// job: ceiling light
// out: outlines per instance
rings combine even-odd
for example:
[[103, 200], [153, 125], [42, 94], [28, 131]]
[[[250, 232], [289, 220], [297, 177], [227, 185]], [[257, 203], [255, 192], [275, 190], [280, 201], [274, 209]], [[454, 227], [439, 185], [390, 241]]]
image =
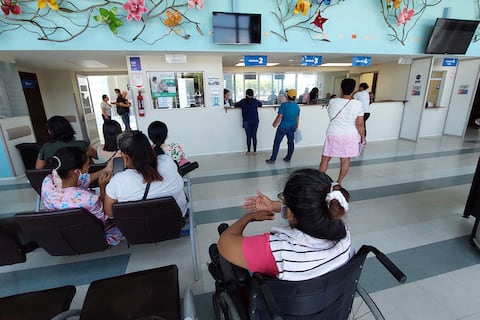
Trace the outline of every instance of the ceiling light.
[[[272, 66], [276, 66], [280, 64], [281, 63], [268, 63], [268, 61], [266, 66], [268, 67]], [[244, 62], [240, 62], [234, 65], [237, 67], [243, 67], [245, 66]]]
[[66, 62], [85, 68], [108, 68], [108, 66], [98, 61], [94, 60], [87, 60], [71, 61], [67, 60], [64, 62]]
[[321, 66], [330, 67], [339, 67], [348, 66], [352, 66], [352, 63], [350, 62], [346, 63], [325, 63], [321, 64]]

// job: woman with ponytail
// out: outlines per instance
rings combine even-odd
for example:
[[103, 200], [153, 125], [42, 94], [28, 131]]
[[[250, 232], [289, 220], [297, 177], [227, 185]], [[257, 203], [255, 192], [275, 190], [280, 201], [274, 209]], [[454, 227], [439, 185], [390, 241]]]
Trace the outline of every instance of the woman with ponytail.
[[[251, 212], [246, 214], [222, 233], [218, 243], [218, 249], [224, 258], [235, 265], [248, 269], [253, 272], [258, 272], [279, 278], [283, 280], [298, 281], [314, 278], [336, 269], [346, 263], [354, 254], [351, 244], [350, 234], [342, 220], [348, 210], [349, 193], [337, 184], [326, 174], [313, 169], [300, 169], [290, 175], [285, 185], [283, 192], [278, 195], [280, 201], [273, 201], [259, 191], [256, 197], [247, 198], [243, 206]], [[283, 227], [273, 227], [269, 233], [253, 236], [243, 236], [244, 229], [252, 221], [275, 220], [275, 212], [280, 212], [283, 218], [287, 220], [288, 225]]]
[[183, 190], [183, 180], [178, 173], [177, 166], [170, 156], [164, 154], [157, 157], [149, 142], [147, 137], [140, 131], [126, 131], [118, 136], [118, 146], [125, 164], [126, 170], [115, 174], [106, 187], [105, 206], [105, 210], [110, 216], [112, 212], [113, 203], [156, 198], [173, 195], [184, 216], [187, 210], [187, 204], [185, 194]]
[[189, 161], [182, 148], [178, 143], [173, 143], [165, 144], [168, 134], [168, 129], [166, 124], [160, 121], [153, 121], [148, 127], [148, 135], [153, 144], [152, 148], [153, 148], [157, 156], [164, 154], [171, 156], [178, 166], [181, 166], [189, 162]]
[[[44, 179], [42, 186], [41, 196], [46, 210], [57, 210], [73, 208], [84, 208], [104, 223], [106, 240], [111, 245], [117, 245], [120, 241], [122, 234], [113, 224], [104, 211], [103, 201], [105, 196], [105, 188], [112, 175], [111, 171], [104, 169], [95, 173], [91, 176], [88, 172], [90, 164], [90, 160], [86, 153], [82, 149], [75, 147], [65, 147], [58, 150], [52, 158], [52, 162], [55, 166], [51, 174]], [[97, 178], [98, 175], [98, 182], [100, 189], [100, 196], [87, 189], [92, 178]]]

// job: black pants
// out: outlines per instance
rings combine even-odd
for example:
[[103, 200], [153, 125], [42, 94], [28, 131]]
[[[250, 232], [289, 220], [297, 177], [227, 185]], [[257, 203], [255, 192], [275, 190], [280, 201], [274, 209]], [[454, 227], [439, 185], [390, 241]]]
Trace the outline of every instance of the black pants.
[[366, 128], [366, 122], [369, 117], [370, 117], [370, 113], [364, 113], [364, 124], [365, 138], [366, 136], [367, 131]]

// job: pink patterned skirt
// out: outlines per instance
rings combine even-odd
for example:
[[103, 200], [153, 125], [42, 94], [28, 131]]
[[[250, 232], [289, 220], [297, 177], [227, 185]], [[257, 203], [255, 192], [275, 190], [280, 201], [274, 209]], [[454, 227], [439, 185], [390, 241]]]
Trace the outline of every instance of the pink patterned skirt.
[[325, 141], [323, 149], [323, 154], [324, 156], [344, 158], [355, 157], [359, 156], [359, 150], [360, 138], [358, 134], [354, 135], [327, 135]]

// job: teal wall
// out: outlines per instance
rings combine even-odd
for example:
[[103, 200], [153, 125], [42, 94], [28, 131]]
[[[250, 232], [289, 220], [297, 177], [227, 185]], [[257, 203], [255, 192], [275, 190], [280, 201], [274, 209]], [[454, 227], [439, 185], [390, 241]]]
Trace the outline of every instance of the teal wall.
[[[29, 19], [37, 15], [37, 1], [19, 2], [24, 13], [19, 15], [0, 16], [0, 50], [124, 50], [149, 51], [246, 52], [278, 52], [372, 54], [422, 54], [432, 27], [437, 17], [443, 17], [444, 9], [451, 8], [450, 18], [467, 19], [479, 19], [478, 0], [403, 0], [401, 8], [415, 2], [418, 15], [419, 3], [438, 4], [426, 8], [420, 19], [415, 22], [416, 15], [405, 26], [416, 25], [409, 33], [404, 45], [397, 41], [391, 41], [388, 35], [391, 31], [385, 22], [381, 12], [381, 4], [388, 0], [331, 0], [331, 6], [322, 5], [322, 16], [327, 18], [322, 36], [328, 38], [330, 42], [314, 40], [303, 30], [292, 30], [287, 32], [288, 42], [275, 35], [270, 31], [281, 31], [280, 23], [275, 20], [272, 12], [278, 12], [276, 4], [286, 5], [289, 0], [238, 0], [238, 12], [262, 13], [262, 45], [214, 45], [212, 34], [212, 11], [231, 11], [232, 7], [231, 2], [226, 0], [205, 0], [204, 10], [181, 8], [190, 21], [197, 22], [204, 35], [198, 34], [195, 24], [185, 22], [176, 30], [183, 34], [189, 34], [191, 38], [187, 40], [172, 33], [165, 36], [169, 29], [157, 18], [148, 20], [139, 38], [132, 42], [134, 35], [141, 32], [144, 23], [137, 21], [126, 21], [126, 11], [120, 8], [125, 1], [110, 1], [106, 8], [117, 6], [124, 25], [118, 29], [118, 35], [114, 35], [108, 27], [88, 18], [88, 14], [98, 15], [98, 9], [88, 10], [89, 6], [107, 3], [101, 0], [58, 1], [60, 7], [69, 9], [57, 12], [46, 9], [40, 10], [35, 20], [49, 27], [45, 32], [50, 34], [51, 39], [62, 41], [70, 37], [59, 28], [53, 33], [55, 25], [64, 27], [76, 35], [88, 21], [88, 29], [70, 41], [60, 42], [37, 40], [42, 35], [35, 25], [23, 22], [24, 28], [15, 28], [16, 19]], [[165, 9], [166, 0], [146, 1], [146, 6], [151, 9], [154, 3], [159, 3], [158, 8], [153, 13], [158, 13]], [[480, 41], [471, 44], [467, 56], [480, 56]], [[291, 20], [297, 22], [304, 17], [298, 14]], [[175, 4], [185, 4], [188, 0], [176, 0]], [[84, 11], [79, 14], [65, 11]], [[394, 20], [390, 22], [399, 31]], [[314, 26], [308, 22], [302, 26]], [[165, 14], [160, 14], [161, 19], [166, 18]], [[357, 35], [355, 40], [351, 35]]]

